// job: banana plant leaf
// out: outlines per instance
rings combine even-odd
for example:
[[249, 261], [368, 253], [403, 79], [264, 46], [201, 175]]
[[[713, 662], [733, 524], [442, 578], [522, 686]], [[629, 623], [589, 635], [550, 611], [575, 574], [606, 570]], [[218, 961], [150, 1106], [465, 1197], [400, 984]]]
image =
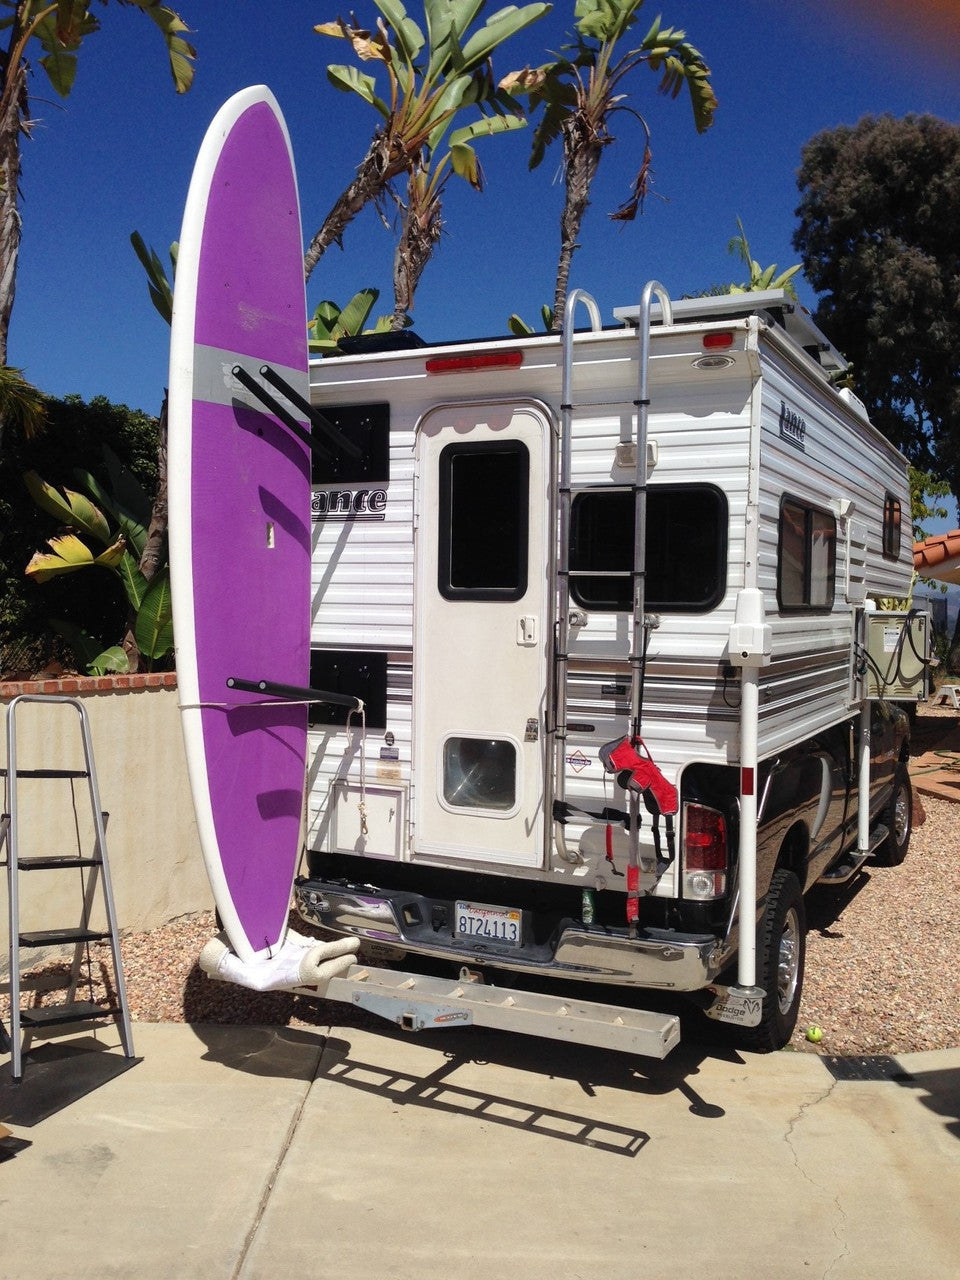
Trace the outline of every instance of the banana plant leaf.
[[414, 63], [426, 43], [423, 34], [417, 25], [407, 14], [402, 4], [394, 0], [375, 0], [376, 5], [394, 32], [398, 48], [407, 62]]
[[490, 56], [499, 45], [516, 33], [538, 20], [550, 11], [552, 5], [544, 3], [533, 3], [520, 8], [509, 6], [492, 15], [480, 30], [475, 33], [463, 47], [462, 54], [465, 68], [473, 67]]
[[173, 649], [173, 625], [169, 573], [164, 569], [152, 579], [143, 597], [135, 622], [134, 636], [142, 655], [152, 661], [166, 656]]
[[126, 674], [129, 670], [129, 664], [127, 655], [121, 646], [112, 646], [96, 656], [88, 665], [88, 672], [92, 675], [117, 674]]
[[373, 78], [363, 74], [354, 67], [347, 65], [330, 65], [327, 69], [327, 78], [334, 87], [345, 92], [354, 92], [374, 107], [386, 119], [390, 119], [390, 111], [387, 105], [375, 92], [375, 82]]
[[48, 540], [52, 554], [38, 552], [32, 557], [25, 570], [25, 574], [40, 584], [54, 577], [95, 566], [117, 569], [125, 556], [129, 557], [125, 550], [125, 543], [122, 537], [104, 552], [95, 557], [88, 547], [76, 536], [70, 534]]
[[127, 551], [125, 551], [117, 564], [109, 566], [115, 569], [119, 576], [129, 603], [134, 611], [139, 610], [147, 589], [147, 580], [140, 571], [138, 561]]
[[84, 495], [69, 489], [59, 490], [48, 484], [35, 472], [26, 472], [23, 478], [29, 493], [38, 506], [63, 524], [72, 526], [107, 547], [111, 546], [112, 538], [108, 522], [102, 511]]
[[133, 476], [124, 469], [117, 458], [105, 448], [104, 453], [111, 480], [111, 491], [104, 489], [92, 474], [78, 468], [73, 471], [76, 479], [116, 521], [129, 546], [138, 559], [142, 555], [147, 536], [150, 513], [150, 504], [145, 492]]
[[355, 293], [340, 313], [338, 320], [332, 332], [335, 337], [361, 333], [367, 321], [373, 306], [379, 297], [379, 290], [372, 288], [366, 288]]

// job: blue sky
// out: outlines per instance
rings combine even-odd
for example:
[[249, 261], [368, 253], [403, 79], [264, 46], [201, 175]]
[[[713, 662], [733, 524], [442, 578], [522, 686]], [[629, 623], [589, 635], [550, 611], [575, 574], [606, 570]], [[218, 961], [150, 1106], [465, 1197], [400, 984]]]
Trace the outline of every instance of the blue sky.
[[[168, 331], [152, 308], [128, 235], [136, 228], [161, 252], [177, 237], [194, 158], [208, 123], [227, 96], [250, 83], [267, 83], [275, 93], [288, 121], [297, 160], [305, 238], [315, 231], [362, 156], [376, 119], [372, 109], [328, 86], [326, 64], [349, 60], [345, 43], [313, 34], [313, 25], [353, 9], [363, 22], [374, 16], [369, 0], [339, 5], [331, 0], [173, 0], [192, 30], [198, 57], [195, 87], [182, 98], [174, 94], [160, 38], [149, 19], [113, 4], [99, 10], [103, 28], [81, 50], [76, 86], [67, 101], [56, 99], [42, 74], [32, 77], [34, 137], [23, 145], [23, 244], [8, 358], [49, 394], [98, 395], [156, 412], [165, 386]], [[653, 134], [654, 184], [642, 218], [624, 227], [607, 218], [626, 196], [643, 147], [639, 129], [625, 118], [619, 140], [605, 153], [570, 280], [594, 293], [607, 320], [614, 306], [637, 301], [644, 281], [654, 275], [676, 296], [739, 277], [743, 268], [726, 250], [739, 216], [761, 264], [791, 265], [801, 146], [818, 131], [872, 113], [929, 112], [960, 123], [960, 23], [949, 5], [898, 6], [891, 0], [664, 0], [662, 6], [648, 0], [638, 25], [644, 29], [658, 12], [699, 47], [711, 68], [720, 105], [713, 130], [697, 137], [687, 99], [666, 100], [656, 92], [656, 76], [641, 70], [633, 81], [633, 102], [647, 119]], [[415, 327], [428, 341], [501, 333], [514, 310], [537, 322], [541, 303], [552, 300], [561, 198], [557, 154], [528, 174], [529, 130], [478, 144], [487, 184], [481, 195], [454, 179], [445, 200], [446, 233], [416, 297]], [[382, 309], [391, 310], [392, 235], [370, 209], [348, 229], [343, 250], [329, 250], [310, 281], [308, 305], [328, 296], [341, 303], [365, 284], [380, 287]], [[545, 60], [572, 26], [573, 0], [561, 0], [551, 14], [500, 52], [496, 73]], [[815, 306], [815, 296], [801, 282], [802, 301]]]

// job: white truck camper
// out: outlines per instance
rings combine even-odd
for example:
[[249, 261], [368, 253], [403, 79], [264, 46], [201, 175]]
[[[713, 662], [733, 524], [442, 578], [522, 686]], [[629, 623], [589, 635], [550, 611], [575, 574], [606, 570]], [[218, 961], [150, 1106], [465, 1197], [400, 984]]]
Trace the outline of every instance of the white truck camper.
[[815, 882], [848, 880], [868, 857], [898, 863], [907, 851], [911, 807], [905, 715], [883, 699], [922, 697], [928, 657], [922, 619], [910, 612], [879, 614], [876, 601], [909, 596], [912, 570], [907, 464], [849, 391], [835, 388], [846, 365], [803, 310], [781, 291], [676, 301], [655, 281], [605, 329], [592, 298], [578, 289], [568, 298], [562, 334], [427, 346], [410, 334], [354, 341], [357, 352], [315, 361], [310, 372], [312, 405], [335, 428], [314, 464], [312, 686], [357, 698], [356, 711], [323, 703], [312, 706], [306, 873], [296, 881], [296, 908], [313, 926], [362, 939], [361, 963], [327, 991], [414, 1029], [478, 1023], [664, 1057], [680, 1039], [677, 1012], [643, 1011], [638, 991], [685, 993], [757, 1051], [782, 1047], [794, 1032], [804, 972], [804, 894]]

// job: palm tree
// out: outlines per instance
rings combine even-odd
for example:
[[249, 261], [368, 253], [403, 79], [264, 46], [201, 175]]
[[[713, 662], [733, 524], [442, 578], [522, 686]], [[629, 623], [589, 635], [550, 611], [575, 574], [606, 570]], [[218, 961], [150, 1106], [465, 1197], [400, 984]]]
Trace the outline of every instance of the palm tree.
[[554, 305], [554, 330], [561, 326], [571, 264], [592, 187], [604, 148], [614, 140], [609, 123], [615, 112], [626, 111], [640, 122], [644, 137], [644, 155], [629, 198], [612, 217], [631, 221], [640, 209], [649, 184], [651, 154], [649, 128], [641, 115], [626, 103], [623, 80], [642, 64], [661, 74], [660, 90], [675, 99], [686, 84], [698, 134], [710, 128], [717, 105], [708, 68], [698, 50], [688, 42], [684, 31], [663, 27], [659, 16], [638, 46], [622, 51], [622, 43], [632, 28], [644, 0], [576, 0], [575, 43], [569, 46], [570, 54], [540, 68], [526, 70], [507, 77], [500, 85], [512, 93], [530, 95], [531, 111], [542, 105], [544, 112], [534, 133], [530, 169], [539, 166], [549, 145], [560, 135], [563, 149], [565, 193]]
[[24, 377], [22, 370], [5, 365], [0, 365], [0, 450], [2, 450], [4, 430], [15, 426], [25, 438], [29, 439], [44, 427], [46, 420], [46, 407], [44, 395]]
[[[78, 51], [84, 39], [99, 29], [99, 21], [92, 11], [94, 0], [3, 0], [3, 7], [11, 12], [0, 24], [8, 32], [6, 50], [0, 52], [0, 365], [6, 365], [8, 331], [15, 293], [20, 240], [19, 187], [21, 166], [20, 147], [22, 137], [30, 138], [32, 129], [27, 91], [28, 75], [33, 64], [26, 58], [32, 41], [43, 51], [36, 64], [42, 66], [54, 90], [62, 97], [68, 97], [74, 83]], [[146, 12], [160, 30], [167, 48], [176, 90], [184, 93], [192, 84], [195, 52], [183, 37], [188, 29], [176, 13], [157, 0], [116, 0], [119, 4]]]
[[408, 178], [406, 200], [402, 203], [401, 234], [396, 248], [394, 262], [394, 291], [395, 305], [391, 328], [396, 331], [409, 323], [409, 313], [413, 308], [415, 292], [424, 269], [443, 231], [442, 202], [443, 191], [451, 172], [462, 173], [476, 190], [483, 190], [483, 175], [469, 142], [473, 138], [526, 127], [526, 119], [518, 114], [486, 117], [450, 135], [450, 148], [437, 160], [431, 146], [424, 147]]
[[[139, 570], [149, 584], [166, 563], [168, 474], [167, 465], [167, 430], [168, 398], [165, 390], [158, 421], [158, 486], [152, 504], [147, 535], [140, 555]], [[135, 231], [130, 236], [131, 244], [146, 273], [149, 295], [157, 312], [168, 325], [172, 322], [173, 286], [178, 258], [179, 244], [175, 241], [169, 248], [171, 270], [169, 278], [160, 258], [152, 248], [148, 249], [139, 232]]]
[[[387, 97], [377, 95], [375, 79], [352, 66], [330, 65], [326, 71], [333, 86], [356, 94], [375, 109], [381, 118], [353, 180], [341, 194], [310, 243], [304, 260], [307, 280], [328, 246], [340, 242], [346, 226], [368, 204], [381, 202], [396, 178], [407, 175], [406, 201], [402, 203], [402, 234], [395, 267], [396, 303], [393, 325], [402, 327], [418, 281], [439, 234], [442, 189], [451, 171], [480, 189], [482, 181], [472, 139], [519, 127], [524, 123], [515, 99], [497, 88], [490, 73], [493, 49], [549, 11], [549, 4], [539, 2], [500, 10], [470, 35], [469, 29], [484, 8], [484, 0], [425, 0], [426, 37], [397, 0], [374, 0], [382, 16], [374, 33], [342, 19], [316, 26], [316, 32], [348, 40], [360, 61], [381, 63], [387, 74]], [[480, 112], [479, 119], [449, 135], [446, 152], [437, 154], [457, 115], [472, 106]]]

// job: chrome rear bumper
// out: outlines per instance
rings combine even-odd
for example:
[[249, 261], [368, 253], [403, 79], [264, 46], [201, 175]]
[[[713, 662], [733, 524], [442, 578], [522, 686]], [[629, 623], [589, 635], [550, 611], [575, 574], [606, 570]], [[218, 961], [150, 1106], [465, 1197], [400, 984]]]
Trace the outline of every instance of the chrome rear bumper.
[[295, 886], [296, 909], [306, 921], [339, 934], [347, 934], [399, 950], [468, 965], [480, 965], [550, 976], [683, 992], [698, 991], [716, 978], [728, 958], [713, 934], [688, 934], [666, 929], [641, 928], [636, 938], [628, 938], [626, 930], [585, 924], [568, 919], [561, 923], [547, 944], [525, 938], [520, 947], [453, 937], [450, 904], [407, 892], [302, 879]]

